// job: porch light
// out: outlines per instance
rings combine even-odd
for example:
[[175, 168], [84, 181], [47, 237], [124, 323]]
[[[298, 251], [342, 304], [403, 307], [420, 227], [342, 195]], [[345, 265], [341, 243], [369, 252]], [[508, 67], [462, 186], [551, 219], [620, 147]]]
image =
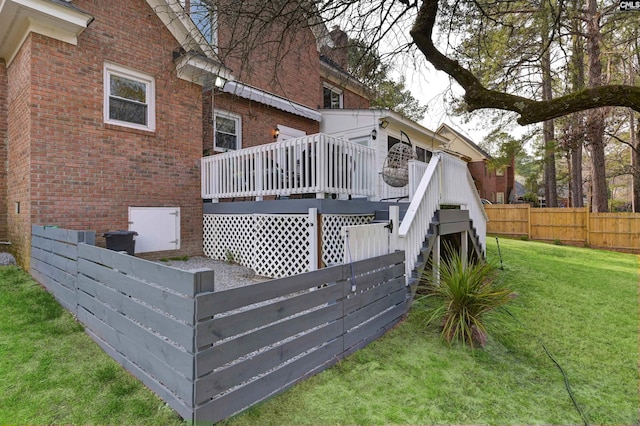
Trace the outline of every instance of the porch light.
[[379, 125], [381, 129], [384, 129], [388, 127], [389, 122], [386, 120], [383, 119], [379, 121]]
[[373, 129], [371, 132], [371, 138], [374, 140], [376, 140], [377, 136], [377, 132], [376, 129]]
[[279, 129], [277, 127], [273, 129], [273, 136], [274, 140], [278, 140], [277, 139], [280, 133]]
[[219, 76], [216, 76], [214, 84], [217, 88], [221, 89], [225, 86], [226, 82], [227, 81], [223, 78]]

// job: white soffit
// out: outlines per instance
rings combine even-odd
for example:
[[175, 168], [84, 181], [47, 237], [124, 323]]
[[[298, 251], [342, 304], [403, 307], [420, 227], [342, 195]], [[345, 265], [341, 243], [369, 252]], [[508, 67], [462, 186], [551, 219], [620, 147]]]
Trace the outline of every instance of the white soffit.
[[92, 16], [78, 10], [47, 0], [0, 0], [0, 58], [4, 59], [6, 64], [10, 64], [30, 32], [36, 33], [77, 46], [77, 38], [93, 20]]
[[177, 74], [179, 78], [204, 86], [208, 81], [213, 79], [217, 76], [221, 77], [227, 81], [233, 78], [231, 71], [223, 65], [212, 60], [207, 57], [190, 52], [183, 54], [174, 61], [176, 65]]
[[322, 117], [320, 112], [316, 110], [291, 101], [281, 97], [241, 83], [229, 81], [224, 85], [223, 92], [230, 93], [248, 99], [297, 115], [320, 122]]

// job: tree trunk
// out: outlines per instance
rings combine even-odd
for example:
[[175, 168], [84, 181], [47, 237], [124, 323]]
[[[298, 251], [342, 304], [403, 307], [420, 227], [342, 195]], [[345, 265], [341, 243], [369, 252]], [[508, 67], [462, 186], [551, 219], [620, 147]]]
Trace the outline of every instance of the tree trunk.
[[629, 110], [630, 141], [631, 147], [631, 161], [632, 183], [632, 210], [637, 213], [640, 212], [640, 130], [636, 126], [635, 115], [633, 110]]
[[[571, 191], [570, 192], [572, 207], [584, 207], [583, 173], [582, 161], [584, 137], [572, 137], [568, 147], [569, 155]], [[575, 18], [572, 21], [572, 56], [571, 60], [572, 74], [572, 90], [582, 90], [585, 86], [584, 42], [583, 38], [580, 34], [582, 31], [582, 20]], [[584, 122], [582, 113], [576, 113], [571, 116], [572, 123], [571, 125], [573, 132], [572, 136], [584, 134]], [[577, 11], [579, 7], [579, 2], [577, 1], [571, 5]]]
[[584, 196], [582, 174], [582, 145], [579, 144], [570, 150], [570, 172], [571, 170], [570, 178], [572, 183], [571, 200], [571, 207], [584, 207]]
[[553, 120], [543, 122], [543, 129], [545, 149], [545, 159], [544, 163], [545, 177], [544, 181], [545, 187], [545, 191], [546, 207], [558, 207], [557, 190], [555, 148], [555, 129]]
[[[587, 118], [587, 132], [586, 136], [589, 150], [591, 154], [592, 202], [592, 212], [608, 212], [608, 198], [605, 163], [604, 120], [604, 110], [600, 108], [588, 111]], [[602, 80], [602, 67], [600, 55], [600, 14], [597, 9], [597, 0], [587, 0], [586, 39], [586, 50], [589, 60], [589, 88], [601, 86]]]
[[[546, 207], [558, 207], [555, 155], [556, 146], [555, 135], [555, 128], [553, 120], [548, 120], [543, 122], [543, 137], [545, 157], [544, 166], [545, 175], [544, 173], [545, 195]], [[552, 86], [551, 63], [551, 57], [550, 50], [548, 46], [548, 39], [546, 31], [542, 31], [542, 45], [545, 50], [541, 58], [543, 101], [550, 101], [553, 97]]]

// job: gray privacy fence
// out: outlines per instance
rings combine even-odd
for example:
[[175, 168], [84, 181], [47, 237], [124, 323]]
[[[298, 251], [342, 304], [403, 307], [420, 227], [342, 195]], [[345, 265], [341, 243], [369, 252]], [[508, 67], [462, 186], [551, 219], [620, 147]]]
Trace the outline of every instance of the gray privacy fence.
[[410, 292], [404, 283], [404, 251], [293, 276], [216, 292], [214, 280], [215, 271], [184, 271], [94, 246], [95, 233], [33, 226], [31, 274], [85, 325], [85, 330], [106, 352], [160, 396], [187, 421], [216, 422], [286, 389], [298, 382], [325, 369], [379, 337], [401, 320], [410, 305]]

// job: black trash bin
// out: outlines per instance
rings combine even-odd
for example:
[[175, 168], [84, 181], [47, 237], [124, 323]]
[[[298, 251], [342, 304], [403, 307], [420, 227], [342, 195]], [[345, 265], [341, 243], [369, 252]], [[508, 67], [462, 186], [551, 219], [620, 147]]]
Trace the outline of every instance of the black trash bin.
[[132, 231], [119, 230], [117, 231], [110, 231], [105, 233], [104, 236], [106, 240], [106, 245], [107, 249], [121, 252], [126, 251], [130, 255], [134, 255], [135, 245], [135, 241], [134, 237], [138, 235], [138, 232]]

